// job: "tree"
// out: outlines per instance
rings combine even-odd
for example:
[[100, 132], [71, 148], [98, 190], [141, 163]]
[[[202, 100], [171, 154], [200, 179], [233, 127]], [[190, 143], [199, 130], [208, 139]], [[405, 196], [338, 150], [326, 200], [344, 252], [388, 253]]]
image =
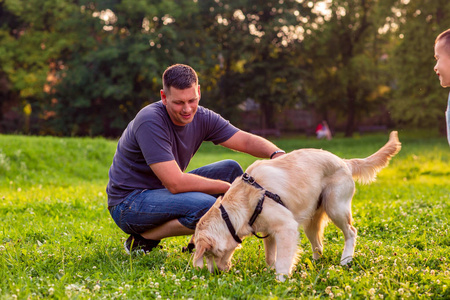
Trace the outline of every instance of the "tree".
[[[0, 34], [2, 42], [0, 46], [0, 52], [1, 72], [4, 84], [3, 86], [5, 101], [9, 101], [11, 105], [22, 107], [32, 108], [35, 115], [39, 114], [44, 98], [44, 88], [49, 70], [49, 62], [55, 58], [63, 41], [60, 36], [55, 35], [54, 26], [69, 13], [70, 8], [61, 2], [37, 0], [24, 1], [14, 0], [4, 0], [0, 3], [1, 25]], [[34, 7], [42, 8], [36, 11]]]
[[[126, 125], [142, 107], [159, 99], [159, 91], [161, 87], [161, 76], [165, 68], [174, 63], [187, 62], [189, 56], [198, 46], [193, 46], [196, 42], [190, 31], [195, 30], [191, 16], [196, 16], [196, 7], [193, 1], [152, 1], [146, 0], [138, 1], [122, 0], [96, 4], [92, 3], [84, 8], [84, 17], [91, 17], [85, 26], [85, 32], [91, 33], [85, 37], [92, 41], [92, 45], [87, 45], [82, 41], [75, 47], [69, 48], [61, 58], [64, 62], [65, 68], [59, 71], [61, 80], [55, 88], [56, 91], [54, 97], [57, 101], [53, 108], [57, 115], [54, 120], [57, 127], [65, 130], [63, 134], [118, 136]], [[191, 63], [200, 57], [192, 56]]]
[[385, 19], [389, 15], [386, 8], [390, 8], [388, 1], [363, 0], [355, 1], [348, 1], [334, 0], [328, 10], [324, 12], [322, 17], [315, 20], [317, 27], [307, 45], [307, 52], [310, 59], [312, 73], [308, 80], [307, 87], [311, 102], [317, 111], [322, 111], [325, 120], [330, 109], [334, 109], [346, 117], [345, 136], [352, 136], [358, 119], [386, 100], [386, 94], [391, 90], [388, 86], [389, 78], [382, 74], [386, 67], [383, 62], [383, 47], [387, 42], [387, 38], [380, 30], [385, 24]]
[[447, 96], [447, 92], [439, 86], [439, 82], [435, 76], [433, 69], [435, 63], [434, 58], [434, 41], [438, 34], [450, 27], [450, 2], [445, 0], [418, 0], [414, 1], [398, 1], [398, 16], [396, 20], [399, 27], [396, 32], [397, 36], [395, 48], [393, 52], [393, 70], [396, 77], [394, 98], [389, 104], [393, 118], [399, 123], [404, 125], [424, 128], [441, 127], [445, 124], [444, 117]]

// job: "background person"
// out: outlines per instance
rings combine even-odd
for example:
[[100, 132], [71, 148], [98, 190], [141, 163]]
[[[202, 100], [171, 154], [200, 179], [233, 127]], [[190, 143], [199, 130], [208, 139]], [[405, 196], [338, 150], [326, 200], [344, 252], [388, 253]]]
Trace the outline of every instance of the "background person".
[[[436, 63], [434, 70], [439, 77], [440, 83], [442, 87], [450, 87], [450, 28], [440, 34], [436, 39], [434, 48]], [[448, 99], [448, 104], [446, 112], [447, 132], [447, 138], [450, 145], [450, 93]]]
[[160, 92], [162, 100], [144, 107], [128, 125], [120, 138], [109, 172], [109, 181], [107, 186], [108, 208], [113, 219], [124, 232], [130, 235], [125, 244], [125, 248], [128, 253], [139, 248], [146, 252], [157, 246], [162, 238], [193, 234], [198, 221], [215, 202], [217, 196], [226, 192], [229, 188], [232, 181], [244, 172], [237, 162], [230, 160], [222, 161], [185, 173], [186, 168], [203, 141], [211, 141], [216, 144], [261, 158], [274, 158], [285, 153], [271, 142], [263, 138], [240, 130], [232, 125], [218, 114], [199, 105], [201, 94], [197, 74], [190, 66], [179, 64], [168, 67], [162, 76], [163, 88]]
[[316, 128], [316, 131], [317, 139], [320, 139], [325, 137], [329, 140], [333, 139], [332, 138], [332, 135], [328, 125], [326, 121], [324, 119], [321, 123], [320, 122]]

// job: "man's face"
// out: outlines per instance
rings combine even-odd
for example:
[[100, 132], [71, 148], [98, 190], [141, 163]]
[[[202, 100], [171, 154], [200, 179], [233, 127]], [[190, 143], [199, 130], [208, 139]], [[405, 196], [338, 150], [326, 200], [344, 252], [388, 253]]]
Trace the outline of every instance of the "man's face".
[[437, 62], [434, 68], [434, 70], [439, 77], [440, 83], [442, 87], [446, 87], [450, 86], [450, 55], [449, 50], [446, 46], [445, 48], [445, 43], [442, 41], [438, 41], [435, 46], [435, 57]]
[[173, 123], [178, 126], [184, 126], [190, 123], [193, 119], [197, 111], [199, 100], [200, 102], [200, 85], [193, 84], [190, 88], [184, 89], [182, 90], [171, 87], [169, 89], [169, 93], [167, 94], [161, 89], [161, 98], [163, 103], [166, 107], [168, 113]]

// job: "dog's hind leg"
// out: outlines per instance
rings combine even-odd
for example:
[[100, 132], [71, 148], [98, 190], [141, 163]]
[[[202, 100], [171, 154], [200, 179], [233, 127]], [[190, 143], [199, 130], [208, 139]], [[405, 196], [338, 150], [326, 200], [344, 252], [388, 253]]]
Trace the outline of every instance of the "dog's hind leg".
[[276, 254], [277, 254], [276, 243], [275, 237], [273, 235], [269, 235], [268, 237], [263, 240], [264, 244], [265, 252], [265, 257], [267, 265], [272, 268], [275, 268]]
[[312, 219], [304, 223], [303, 227], [305, 233], [311, 244], [313, 253], [313, 259], [316, 260], [322, 257], [323, 249], [323, 236], [324, 230], [328, 221], [325, 212], [321, 206], [315, 213], [312, 218]]
[[345, 265], [351, 262], [353, 258], [356, 243], [357, 231], [352, 225], [351, 203], [354, 191], [354, 184], [352, 180], [352, 185], [344, 185], [347, 183], [342, 183], [341, 187], [335, 187], [332, 193], [329, 194], [325, 208], [329, 217], [337, 227], [341, 229], [344, 235], [345, 241], [344, 249], [341, 258], [340, 264]]

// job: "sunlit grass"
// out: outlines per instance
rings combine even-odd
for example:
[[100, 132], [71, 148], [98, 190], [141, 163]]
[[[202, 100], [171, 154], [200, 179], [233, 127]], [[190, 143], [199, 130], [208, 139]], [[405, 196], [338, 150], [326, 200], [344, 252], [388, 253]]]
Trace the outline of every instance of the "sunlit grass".
[[[256, 299], [311, 299], [315, 298], [358, 299], [409, 299], [449, 298], [450, 245], [449, 228], [450, 179], [449, 172], [450, 149], [444, 138], [420, 136], [399, 133], [404, 148], [379, 175], [377, 182], [366, 186], [358, 185], [353, 204], [354, 225], [359, 231], [354, 262], [350, 268], [338, 266], [344, 242], [342, 233], [331, 223], [326, 229], [324, 256], [320, 261], [312, 261], [312, 252], [307, 238], [301, 232], [299, 262], [291, 278], [285, 283], [275, 282], [275, 274], [265, 266], [263, 242], [253, 237], [245, 239], [241, 249], [236, 251], [231, 272], [213, 276], [205, 270], [195, 270], [190, 263], [190, 255], [180, 252], [190, 237], [169, 238], [162, 241], [163, 248], [146, 255], [125, 255], [123, 243], [127, 236], [116, 227], [107, 210], [105, 189], [108, 170], [117, 142], [103, 139], [64, 139], [45, 137], [0, 136], [0, 299], [86, 299], [90, 298], [155, 299], [215, 299], [219, 298]], [[323, 148], [345, 158], [364, 157], [373, 153], [387, 141], [387, 135], [377, 134], [348, 139], [338, 138], [328, 141], [318, 141], [312, 138], [274, 140], [278, 145], [288, 151], [303, 147]], [[190, 169], [225, 158], [237, 159], [245, 169], [255, 158], [205, 143], [191, 163]]]

